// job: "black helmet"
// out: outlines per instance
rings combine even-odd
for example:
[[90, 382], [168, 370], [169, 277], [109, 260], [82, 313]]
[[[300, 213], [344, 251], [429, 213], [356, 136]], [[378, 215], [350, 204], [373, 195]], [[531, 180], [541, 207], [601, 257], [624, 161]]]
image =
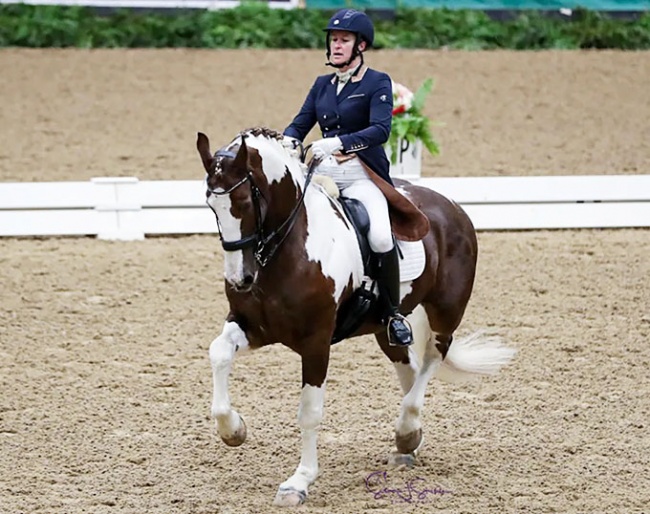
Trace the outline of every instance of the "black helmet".
[[332, 30], [339, 30], [348, 31], [356, 34], [364, 40], [368, 46], [372, 46], [374, 39], [374, 27], [372, 21], [365, 13], [351, 9], [340, 10], [331, 17], [327, 26], [324, 30], [328, 32]]

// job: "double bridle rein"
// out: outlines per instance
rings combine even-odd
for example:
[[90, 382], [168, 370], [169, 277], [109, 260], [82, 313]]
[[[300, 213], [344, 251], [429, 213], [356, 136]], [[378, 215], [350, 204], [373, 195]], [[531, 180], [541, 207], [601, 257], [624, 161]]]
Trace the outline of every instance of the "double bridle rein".
[[[248, 169], [246, 176], [227, 190], [219, 191], [212, 189], [207, 190], [208, 196], [222, 196], [229, 195], [238, 188], [246, 183], [250, 183], [251, 193], [256, 215], [256, 227], [254, 233], [235, 241], [224, 241], [222, 234], [221, 224], [214, 208], [208, 203], [216, 218], [219, 234], [223, 249], [227, 252], [241, 250], [250, 247], [255, 246], [254, 256], [260, 267], [264, 267], [271, 259], [290, 233], [295, 223], [299, 210], [303, 206], [307, 188], [311, 180], [318, 161], [314, 159], [309, 165], [303, 189], [296, 204], [286, 220], [278, 227], [268, 234], [264, 235], [262, 212], [259, 198], [264, 198], [262, 192], [255, 182], [252, 169]], [[235, 158], [237, 154], [228, 150], [218, 150], [214, 158]]]

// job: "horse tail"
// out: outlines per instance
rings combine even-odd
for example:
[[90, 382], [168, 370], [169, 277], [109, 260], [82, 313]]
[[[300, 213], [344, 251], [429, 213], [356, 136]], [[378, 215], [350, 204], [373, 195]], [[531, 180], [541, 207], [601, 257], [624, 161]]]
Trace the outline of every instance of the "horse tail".
[[434, 375], [438, 379], [449, 382], [465, 381], [480, 376], [493, 375], [512, 360], [517, 351], [507, 346], [499, 336], [486, 335], [484, 331], [478, 331], [466, 337], [453, 341], [444, 359]]
[[[442, 381], [455, 383], [468, 381], [483, 376], [495, 375], [501, 368], [511, 362], [517, 350], [507, 346], [501, 337], [487, 334], [481, 330], [475, 332], [466, 337], [454, 340], [450, 346], [444, 360], [435, 346], [436, 342], [433, 332], [430, 328], [424, 308], [420, 306], [408, 318], [412, 326], [414, 338], [414, 350], [420, 362], [424, 364], [432, 364], [436, 369], [433, 376]], [[431, 359], [432, 363], [425, 363]]]

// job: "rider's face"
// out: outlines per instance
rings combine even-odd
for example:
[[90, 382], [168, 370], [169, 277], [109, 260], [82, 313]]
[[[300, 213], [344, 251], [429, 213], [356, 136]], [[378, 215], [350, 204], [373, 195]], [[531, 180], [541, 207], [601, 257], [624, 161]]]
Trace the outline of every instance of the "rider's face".
[[[346, 31], [336, 30], [332, 30], [330, 33], [330, 62], [333, 64], [340, 64], [349, 60], [353, 52], [356, 39], [354, 33]], [[360, 42], [360, 50], [365, 50], [365, 42]]]

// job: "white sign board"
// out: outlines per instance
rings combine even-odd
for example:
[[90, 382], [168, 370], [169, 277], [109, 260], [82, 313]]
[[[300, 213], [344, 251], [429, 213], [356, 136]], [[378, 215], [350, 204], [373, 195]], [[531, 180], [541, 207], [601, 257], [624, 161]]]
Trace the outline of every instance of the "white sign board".
[[391, 160], [390, 173], [391, 177], [409, 179], [421, 177], [422, 157], [423, 146], [421, 141], [411, 143], [404, 139], [398, 139], [397, 158], [395, 164], [392, 163], [391, 158], [392, 153], [389, 145], [386, 145], [386, 152], [390, 162]]

